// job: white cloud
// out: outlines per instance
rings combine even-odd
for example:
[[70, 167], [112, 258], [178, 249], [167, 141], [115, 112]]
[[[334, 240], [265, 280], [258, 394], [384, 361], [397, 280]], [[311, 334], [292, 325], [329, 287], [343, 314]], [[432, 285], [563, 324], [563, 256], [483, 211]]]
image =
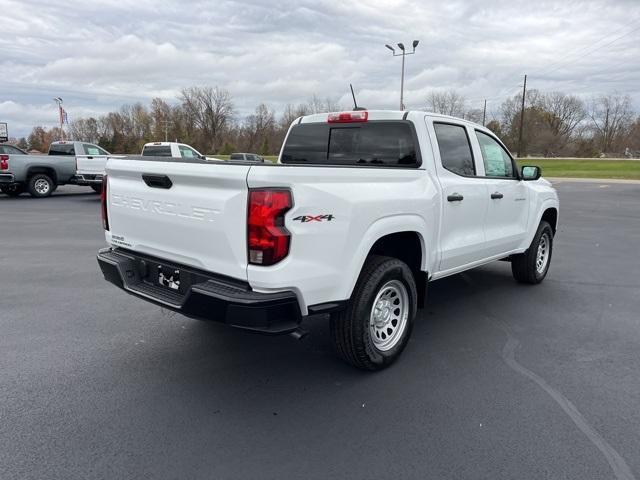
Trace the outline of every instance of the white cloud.
[[240, 115], [248, 112], [263, 101], [280, 110], [287, 103], [303, 102], [315, 94], [322, 98], [331, 97], [349, 105], [348, 83], [353, 82], [361, 104], [371, 107], [394, 108], [398, 104], [400, 59], [392, 57], [383, 44], [421, 39], [416, 54], [407, 58], [405, 104], [421, 109], [428, 91], [455, 88], [479, 105], [485, 97], [496, 107], [508, 95], [514, 94], [527, 72], [531, 88], [572, 92], [584, 95], [615, 90], [631, 94], [636, 106], [640, 106], [640, 32], [634, 19], [640, 18], [640, 4], [630, 0], [601, 0], [568, 2], [501, 0], [483, 2], [465, 1], [376, 0], [345, 2], [335, 0], [182, 2], [173, 0], [160, 3], [148, 0], [111, 0], [87, 1], [0, 0], [0, 12], [11, 12], [0, 39], [0, 120], [9, 122], [13, 134], [26, 134], [34, 124], [54, 125], [58, 117], [51, 97], [61, 95], [71, 117], [102, 113], [126, 103], [145, 102], [157, 95], [174, 102], [180, 88], [193, 85], [217, 85], [231, 90]]

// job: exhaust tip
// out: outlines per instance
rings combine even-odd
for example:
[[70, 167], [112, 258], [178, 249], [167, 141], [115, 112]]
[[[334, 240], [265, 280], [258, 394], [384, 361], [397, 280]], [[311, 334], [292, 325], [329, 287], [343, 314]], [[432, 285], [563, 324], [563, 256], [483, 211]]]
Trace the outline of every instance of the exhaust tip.
[[308, 330], [299, 327], [295, 330], [289, 333], [290, 336], [297, 340], [300, 340], [309, 334]]

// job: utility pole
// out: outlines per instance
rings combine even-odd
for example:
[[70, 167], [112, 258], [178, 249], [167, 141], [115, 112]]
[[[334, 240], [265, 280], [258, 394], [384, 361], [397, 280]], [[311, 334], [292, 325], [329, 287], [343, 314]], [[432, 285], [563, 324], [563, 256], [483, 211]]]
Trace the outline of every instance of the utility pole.
[[404, 85], [405, 63], [405, 56], [408, 55], [415, 54], [415, 50], [419, 42], [418, 40], [414, 40], [412, 44], [413, 49], [411, 52], [407, 52], [403, 43], [396, 44], [402, 53], [396, 53], [394, 48], [387, 44], [386, 43], [385, 47], [392, 51], [394, 57], [397, 56], [402, 56], [401, 75], [400, 105], [400, 110], [404, 110], [404, 104], [403, 100], [404, 92]]
[[522, 101], [520, 121], [519, 137], [518, 150], [518, 158], [521, 158], [523, 151], [523, 145], [522, 147], [523, 139], [523, 128], [524, 120], [525, 106], [526, 88], [527, 80], [527, 76], [525, 73], [524, 78]]
[[168, 126], [170, 122], [168, 120], [164, 120], [163, 122], [164, 126], [165, 136], [165, 142], [169, 141], [168, 140]]
[[487, 101], [485, 98], [484, 102], [483, 115], [482, 125], [485, 126], [486, 114], [486, 109]]

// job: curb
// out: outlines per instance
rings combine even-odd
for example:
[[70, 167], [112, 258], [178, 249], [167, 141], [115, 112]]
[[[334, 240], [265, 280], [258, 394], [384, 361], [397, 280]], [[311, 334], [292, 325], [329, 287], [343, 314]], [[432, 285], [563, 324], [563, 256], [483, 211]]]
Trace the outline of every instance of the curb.
[[572, 182], [573, 183], [601, 183], [624, 184], [631, 184], [640, 185], [640, 180], [626, 179], [609, 179], [587, 178], [581, 178], [559, 177], [542, 177], [554, 183]]

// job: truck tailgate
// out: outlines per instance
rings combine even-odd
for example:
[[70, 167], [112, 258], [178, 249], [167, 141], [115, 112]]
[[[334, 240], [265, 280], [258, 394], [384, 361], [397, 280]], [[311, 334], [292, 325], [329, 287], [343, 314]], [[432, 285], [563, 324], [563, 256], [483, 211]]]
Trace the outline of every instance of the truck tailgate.
[[83, 174], [87, 174], [100, 175], [104, 174], [105, 166], [107, 160], [107, 156], [94, 156], [78, 155], [76, 158], [76, 168], [78, 173]]
[[107, 163], [106, 171], [108, 176], [108, 211], [110, 230], [107, 234], [107, 240], [113, 245], [242, 280], [247, 281], [246, 211], [247, 207], [247, 175], [251, 166], [220, 163], [200, 163], [153, 159], [138, 160], [110, 158]]

